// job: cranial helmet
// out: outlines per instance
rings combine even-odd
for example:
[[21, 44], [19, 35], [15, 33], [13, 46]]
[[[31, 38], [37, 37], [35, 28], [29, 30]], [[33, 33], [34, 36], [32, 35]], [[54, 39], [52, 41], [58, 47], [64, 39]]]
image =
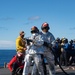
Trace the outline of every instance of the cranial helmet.
[[59, 43], [60, 39], [59, 36], [58, 38], [57, 36], [56, 41], [58, 41]]
[[21, 35], [25, 35], [24, 31], [20, 31], [19, 35], [20, 34]]
[[38, 33], [39, 31], [39, 29], [35, 26], [34, 25], [31, 29], [31, 33]]
[[49, 30], [50, 28], [48, 23], [46, 22], [44, 22], [41, 27], [42, 30], [45, 29]]

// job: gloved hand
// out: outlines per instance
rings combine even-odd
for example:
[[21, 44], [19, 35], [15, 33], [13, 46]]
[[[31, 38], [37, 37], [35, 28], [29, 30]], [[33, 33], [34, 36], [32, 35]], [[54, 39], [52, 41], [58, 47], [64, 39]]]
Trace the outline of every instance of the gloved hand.
[[47, 47], [48, 47], [48, 43], [46, 42], [45, 41], [43, 45]]
[[26, 39], [27, 43], [27, 45], [30, 45], [30, 42], [34, 42], [30, 39]]
[[49, 48], [52, 48], [52, 44], [46, 42], [45, 41], [43, 45]]

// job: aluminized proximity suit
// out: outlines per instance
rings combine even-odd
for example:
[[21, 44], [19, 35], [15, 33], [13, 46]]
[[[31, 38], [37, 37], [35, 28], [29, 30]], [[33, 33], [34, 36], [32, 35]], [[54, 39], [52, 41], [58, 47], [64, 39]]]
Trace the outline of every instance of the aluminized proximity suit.
[[[54, 60], [54, 55], [52, 53], [50, 49], [45, 46], [44, 45], [45, 52], [44, 50], [44, 55], [47, 60], [49, 67], [49, 75], [55, 75], [55, 71]], [[53, 44], [52, 43], [55, 39], [52, 33], [48, 32], [46, 32], [46, 33], [42, 31], [41, 34], [43, 38], [43, 40], [49, 44]]]
[[34, 61], [37, 69], [38, 69], [39, 75], [44, 75], [42, 63], [41, 56], [40, 54], [43, 54], [44, 50], [43, 52], [44, 48], [43, 46], [42, 46], [44, 42], [42, 39], [40, 34], [39, 33], [35, 33], [34, 35], [33, 33], [30, 39], [32, 39], [34, 41], [30, 46], [28, 52], [28, 53], [25, 57], [25, 63], [23, 71], [23, 74], [21, 75], [28, 75], [30, 67], [30, 66], [32, 59], [31, 61], [32, 57]]

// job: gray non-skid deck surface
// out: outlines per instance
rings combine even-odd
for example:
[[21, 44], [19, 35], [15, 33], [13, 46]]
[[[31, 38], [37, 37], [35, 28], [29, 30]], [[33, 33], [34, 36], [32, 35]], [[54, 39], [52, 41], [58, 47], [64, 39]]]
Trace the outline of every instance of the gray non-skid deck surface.
[[11, 75], [11, 72], [7, 69], [9, 68], [0, 68], [0, 75]]
[[[0, 68], [0, 75], [11, 75], [11, 72], [7, 69], [9, 68]], [[75, 70], [71, 69], [73, 68], [65, 67], [63, 65], [64, 70], [69, 74], [71, 75], [75, 75]], [[57, 68], [56, 66], [56, 75], [65, 75], [58, 66]]]

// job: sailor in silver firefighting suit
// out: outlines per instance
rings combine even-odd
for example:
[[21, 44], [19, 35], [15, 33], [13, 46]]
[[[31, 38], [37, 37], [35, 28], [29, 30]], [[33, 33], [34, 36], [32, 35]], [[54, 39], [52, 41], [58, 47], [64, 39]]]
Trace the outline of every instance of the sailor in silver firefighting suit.
[[[46, 42], [50, 47], [52, 43], [55, 39], [55, 38], [52, 33], [49, 32], [50, 26], [49, 28], [49, 24], [45, 22], [46, 23], [43, 23], [41, 27], [42, 31], [41, 34], [43, 38], [44, 42]], [[49, 67], [49, 75], [55, 75], [55, 69], [54, 60], [54, 56], [51, 51], [50, 48], [49, 48], [45, 46], [44, 45], [45, 52], [44, 50], [44, 55], [47, 60]]]
[[42, 63], [41, 56], [40, 54], [43, 54], [44, 47], [43, 46], [44, 41], [42, 39], [41, 34], [40, 36], [39, 31], [37, 27], [35, 26], [31, 28], [32, 37], [31, 35], [30, 39], [34, 41], [33, 42], [32, 44], [31, 42], [29, 48], [28, 53], [25, 57], [25, 63], [23, 71], [23, 74], [21, 75], [28, 75], [29, 73], [29, 71], [32, 59], [32, 57], [35, 63], [36, 67], [38, 70], [39, 75], [44, 75]]

